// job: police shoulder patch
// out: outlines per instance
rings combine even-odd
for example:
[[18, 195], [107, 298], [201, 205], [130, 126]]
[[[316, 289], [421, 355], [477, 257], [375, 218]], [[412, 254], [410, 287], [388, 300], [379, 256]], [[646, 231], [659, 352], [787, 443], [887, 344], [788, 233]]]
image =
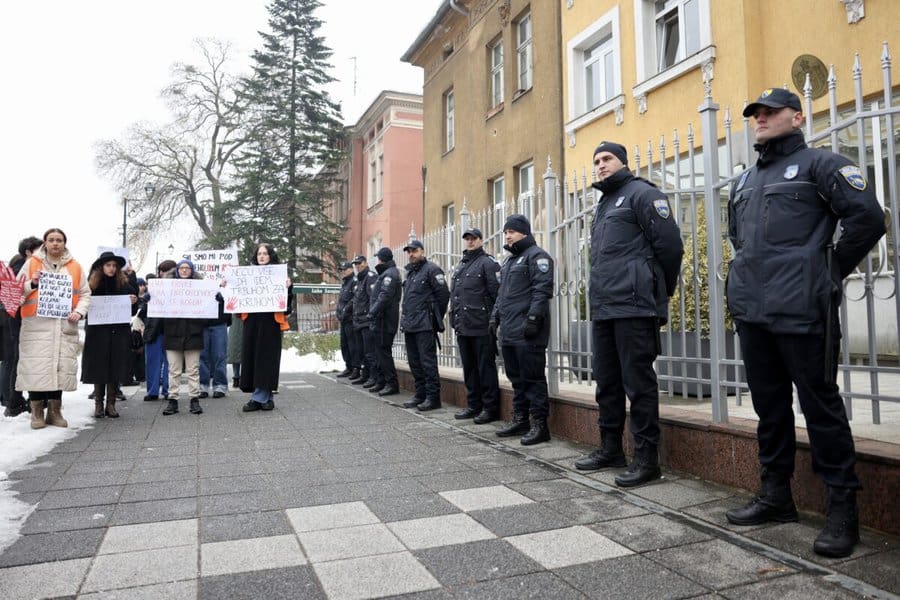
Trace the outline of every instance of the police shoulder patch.
[[442, 285], [446, 285], [445, 275], [443, 273], [439, 273], [435, 275], [435, 279]]
[[386, 276], [383, 281], [383, 285], [388, 286], [386, 285], [390, 285], [392, 281], [392, 277], [388, 276]]
[[670, 209], [668, 203], [666, 199], [658, 199], [653, 201], [653, 204], [656, 211], [663, 219], [667, 219], [670, 213]]
[[538, 269], [543, 273], [547, 273], [550, 268], [550, 262], [548, 258], [538, 258], [536, 262]]
[[843, 167], [838, 171], [851, 187], [860, 191], [866, 190], [867, 185], [866, 179], [863, 176], [859, 167], [855, 165], [848, 165]]
[[788, 166], [785, 170], [783, 175], [785, 179], [794, 179], [797, 175], [799, 171], [799, 164], [793, 164]]

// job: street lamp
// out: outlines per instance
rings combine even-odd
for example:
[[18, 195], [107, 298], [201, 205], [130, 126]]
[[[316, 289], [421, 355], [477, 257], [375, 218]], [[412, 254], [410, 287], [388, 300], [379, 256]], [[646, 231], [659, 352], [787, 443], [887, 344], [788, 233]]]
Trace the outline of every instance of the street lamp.
[[[127, 249], [127, 226], [128, 206], [129, 198], [123, 195], [123, 211], [122, 234], [122, 247]], [[145, 200], [151, 199], [155, 191], [155, 187], [151, 182], [145, 185], [144, 189], [146, 196]]]
[[[174, 245], [170, 243], [167, 249], [168, 251], [167, 257], [171, 257], [174, 253]], [[156, 262], [154, 266], [155, 270], [157, 268], [160, 263], [159, 258], [159, 253], [158, 251], [154, 254], [156, 254]]]

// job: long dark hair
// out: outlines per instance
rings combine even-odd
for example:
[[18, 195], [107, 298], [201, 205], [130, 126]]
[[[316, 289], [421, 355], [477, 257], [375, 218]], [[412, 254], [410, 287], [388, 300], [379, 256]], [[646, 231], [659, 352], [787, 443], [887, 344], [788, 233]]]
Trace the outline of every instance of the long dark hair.
[[[88, 282], [91, 289], [93, 290], [97, 290], [104, 276], [103, 267], [105, 263], [103, 263], [91, 271]], [[128, 276], [114, 259], [106, 262], [115, 262], [116, 266], [115, 281], [116, 279], [117, 288], [122, 289], [128, 284]]]
[[251, 258], [251, 264], [258, 265], [257, 256], [258, 251], [261, 247], [265, 247], [270, 258], [269, 264], [280, 264], [280, 261], [276, 252], [273, 246], [269, 243], [258, 243], [255, 247], [253, 254]]

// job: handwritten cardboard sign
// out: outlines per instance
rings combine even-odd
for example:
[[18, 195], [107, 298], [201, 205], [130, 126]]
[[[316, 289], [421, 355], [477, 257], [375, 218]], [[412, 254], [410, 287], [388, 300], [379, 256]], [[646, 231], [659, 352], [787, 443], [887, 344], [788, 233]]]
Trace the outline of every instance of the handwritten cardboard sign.
[[5, 309], [9, 316], [14, 316], [22, 301], [24, 283], [18, 281], [14, 278], [0, 276], [0, 301]]
[[226, 286], [223, 292], [225, 299], [225, 311], [232, 313], [283, 312], [287, 306], [287, 265], [283, 264], [273, 265], [243, 266], [229, 267], [226, 272]]
[[239, 266], [237, 248], [221, 250], [193, 250], [182, 254], [182, 257], [191, 260], [195, 267], [195, 271], [203, 275], [205, 279], [213, 279], [217, 281], [224, 279], [226, 269], [231, 266]]
[[129, 295], [105, 295], [103, 296], [92, 296], [89, 308], [87, 324], [89, 326], [109, 324], [118, 324], [129, 323], [131, 319], [131, 303]]
[[73, 310], [72, 302], [73, 298], [73, 281], [68, 272], [54, 273], [41, 270], [39, 276], [39, 284], [37, 316], [61, 319], [67, 318]]
[[218, 303], [215, 297], [219, 289], [218, 283], [213, 280], [181, 279], [167, 279], [156, 278], [148, 280], [148, 288], [151, 298], [148, 305], [148, 316], [160, 318], [188, 318], [213, 319], [218, 317]]

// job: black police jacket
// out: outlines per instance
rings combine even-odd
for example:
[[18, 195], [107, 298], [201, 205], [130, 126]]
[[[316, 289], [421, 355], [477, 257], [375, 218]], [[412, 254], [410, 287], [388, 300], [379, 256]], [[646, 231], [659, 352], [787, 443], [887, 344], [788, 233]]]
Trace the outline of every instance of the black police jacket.
[[500, 265], [494, 257], [486, 253], [482, 247], [471, 251], [464, 251], [461, 261], [453, 272], [449, 320], [457, 335], [468, 336], [484, 336], [489, 334], [488, 324], [498, 294]]
[[378, 276], [370, 296], [369, 316], [374, 330], [391, 334], [395, 334], [399, 325], [399, 311], [402, 289], [402, 284], [399, 271], [394, 260], [375, 266]]
[[352, 321], [355, 329], [361, 329], [370, 327], [369, 311], [371, 291], [375, 284], [377, 277], [376, 273], [372, 271], [366, 270], [357, 274], [357, 282], [355, 286], [353, 301], [353, 314]]
[[424, 259], [422, 262], [406, 264], [407, 276], [403, 284], [403, 294], [400, 326], [403, 331], [409, 333], [428, 331], [443, 331], [443, 319], [447, 310], [450, 294], [443, 270], [437, 265]]
[[[550, 311], [549, 302], [553, 294], [554, 262], [547, 252], [537, 246], [532, 236], [528, 236], [510, 246], [504, 246], [511, 254], [503, 263], [500, 273], [500, 284], [492, 318], [500, 326], [500, 340], [503, 345], [528, 345], [547, 346], [550, 332]], [[539, 320], [542, 326], [537, 336], [529, 339], [523, 336], [528, 319]]]
[[336, 318], [343, 323], [352, 323], [353, 315], [353, 297], [355, 289], [356, 277], [352, 274], [343, 278], [335, 311]]
[[[774, 334], [817, 334], [823, 332], [828, 313], [841, 303], [842, 279], [848, 276], [885, 233], [884, 214], [860, 169], [845, 157], [825, 150], [807, 147], [802, 132], [796, 131], [756, 147], [759, 157], [755, 165], [742, 174], [732, 189], [729, 205], [729, 237], [736, 253], [729, 268], [726, 286], [728, 305], [735, 320], [764, 326]], [[832, 249], [832, 239], [839, 219], [841, 226], [841, 238]]]
[[633, 175], [629, 169], [623, 168], [602, 182], [592, 184], [603, 193], [595, 210], [591, 231], [589, 299], [592, 320], [603, 320], [642, 317], [656, 317], [662, 325], [668, 319], [668, 299], [675, 291], [684, 250], [679, 228], [671, 211], [666, 195], [649, 182]]

